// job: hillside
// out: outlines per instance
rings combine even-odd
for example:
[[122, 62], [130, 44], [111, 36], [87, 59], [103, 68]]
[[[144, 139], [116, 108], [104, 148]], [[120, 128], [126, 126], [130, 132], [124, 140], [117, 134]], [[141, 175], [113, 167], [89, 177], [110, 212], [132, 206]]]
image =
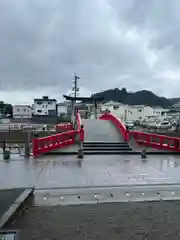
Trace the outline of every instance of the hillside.
[[114, 101], [120, 102], [124, 104], [133, 105], [143, 105], [156, 106], [160, 106], [165, 108], [170, 106], [174, 104], [177, 101], [173, 99], [169, 99], [164, 97], [160, 97], [151, 92], [152, 91], [143, 90], [135, 92], [129, 92], [124, 88], [120, 89], [116, 88], [114, 89], [112, 89], [97, 93], [93, 94], [92, 97], [100, 97], [104, 98], [105, 103], [106, 102], [111, 100]]
[[175, 103], [180, 102], [180, 98], [170, 98], [169, 100], [173, 103], [171, 104], [177, 104]]

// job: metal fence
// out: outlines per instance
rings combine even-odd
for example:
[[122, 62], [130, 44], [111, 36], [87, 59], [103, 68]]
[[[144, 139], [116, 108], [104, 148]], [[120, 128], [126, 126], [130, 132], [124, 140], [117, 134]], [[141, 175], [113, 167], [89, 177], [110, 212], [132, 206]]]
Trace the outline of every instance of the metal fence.
[[[5, 147], [4, 148], [4, 143], [2, 142], [0, 142], [0, 154], [3, 154], [4, 150], [8, 151], [12, 154], [16, 154], [23, 155], [25, 154], [25, 143], [21, 142], [17, 143], [11, 142], [5, 143]], [[29, 152], [32, 152], [32, 145], [30, 142], [30, 147], [31, 151]]]
[[36, 131], [41, 132], [39, 131], [44, 131], [48, 130], [55, 131], [55, 125], [51, 124], [46, 125], [42, 124], [0, 124], [0, 130], [1, 132], [6, 131], [4, 132], [17, 131], [26, 131], [24, 132], [28, 131], [32, 132]]

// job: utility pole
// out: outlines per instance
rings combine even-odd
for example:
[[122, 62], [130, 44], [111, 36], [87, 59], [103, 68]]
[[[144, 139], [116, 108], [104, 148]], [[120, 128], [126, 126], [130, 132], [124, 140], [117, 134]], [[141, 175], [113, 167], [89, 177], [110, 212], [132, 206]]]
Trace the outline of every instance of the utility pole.
[[76, 102], [77, 92], [79, 92], [79, 88], [77, 86], [77, 80], [80, 79], [76, 74], [74, 77], [72, 89], [72, 92], [74, 96], [74, 99], [72, 103], [72, 120], [73, 126], [75, 123], [75, 108]]
[[79, 77], [75, 75], [74, 80], [74, 96], [76, 99], [77, 93], [78, 91], [79, 93], [79, 88], [77, 86], [77, 80], [80, 79]]

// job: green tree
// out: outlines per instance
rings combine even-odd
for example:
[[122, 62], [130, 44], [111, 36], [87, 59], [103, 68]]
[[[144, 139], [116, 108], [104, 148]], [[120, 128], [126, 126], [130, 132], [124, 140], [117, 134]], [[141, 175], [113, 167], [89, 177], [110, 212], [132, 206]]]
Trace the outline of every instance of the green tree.
[[6, 115], [10, 115], [12, 118], [13, 114], [12, 105], [10, 104], [5, 104], [4, 107], [4, 114]]
[[0, 114], [4, 114], [4, 109], [5, 105], [3, 101], [0, 101]]

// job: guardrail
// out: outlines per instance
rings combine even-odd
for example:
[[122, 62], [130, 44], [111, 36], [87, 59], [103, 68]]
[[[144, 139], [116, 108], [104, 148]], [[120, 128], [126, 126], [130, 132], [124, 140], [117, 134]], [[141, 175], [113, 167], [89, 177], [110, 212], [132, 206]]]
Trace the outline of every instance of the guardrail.
[[155, 148], [160, 149], [164, 149], [174, 151], [180, 151], [180, 138], [166, 136], [164, 135], [155, 134], [151, 133], [147, 133], [135, 131], [130, 131], [129, 134], [134, 137], [135, 141], [139, 144], [141, 144], [146, 145], [146, 146]]
[[126, 127], [122, 121], [117, 117], [113, 114], [108, 112], [106, 112], [100, 116], [99, 119], [102, 120], [108, 120], [112, 122], [121, 133], [123, 137], [124, 141], [129, 141], [128, 131], [127, 131]]
[[35, 157], [41, 154], [42, 154], [61, 148], [66, 147], [69, 145], [75, 144], [76, 141], [75, 140], [78, 133], [81, 142], [85, 141], [84, 140], [84, 129], [82, 125], [81, 117], [78, 111], [77, 110], [76, 115], [77, 128], [75, 131], [74, 129], [63, 133], [58, 133], [50, 136], [38, 138], [36, 138], [32, 140], [33, 150], [33, 156]]

